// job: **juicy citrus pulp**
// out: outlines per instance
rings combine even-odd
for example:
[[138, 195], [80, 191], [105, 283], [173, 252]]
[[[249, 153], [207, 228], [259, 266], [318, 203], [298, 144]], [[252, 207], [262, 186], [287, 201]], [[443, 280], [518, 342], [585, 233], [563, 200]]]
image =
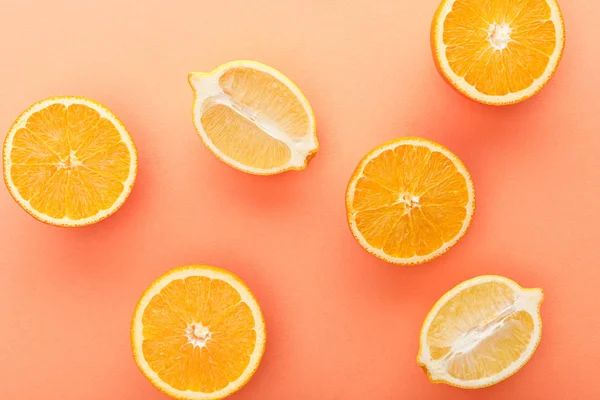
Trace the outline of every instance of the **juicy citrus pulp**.
[[138, 303], [132, 322], [132, 344], [135, 360], [144, 375], [160, 390], [173, 397], [183, 399], [221, 399], [238, 390], [251, 378], [258, 366], [265, 348], [266, 334], [264, 320], [258, 303], [248, 288], [235, 276], [229, 272], [216, 268], [204, 266], [191, 266], [174, 269], [156, 280], [146, 291]]
[[564, 48], [565, 36], [562, 15], [556, 0], [442, 0], [432, 24], [432, 47], [436, 64], [447, 81], [463, 94], [475, 100], [490, 104], [506, 104], [520, 101], [538, 92], [548, 81], [556, 70]]
[[190, 73], [189, 80], [195, 94], [193, 109], [193, 116], [195, 127], [206, 146], [220, 159], [230, 165], [245, 172], [264, 175], [279, 173], [288, 170], [305, 168], [308, 162], [318, 149], [313, 112], [307, 100], [296, 86], [281, 73], [263, 64], [247, 61], [236, 61], [221, 66], [209, 74], [201, 73]]
[[11, 194], [20, 205], [34, 217], [44, 222], [56, 225], [71, 226], [87, 225], [98, 221], [115, 212], [123, 203], [131, 191], [137, 171], [137, 154], [132, 139], [120, 121], [106, 108], [91, 100], [75, 97], [55, 97], [34, 104], [15, 121], [6, 138], [3, 157], [5, 182]]
[[395, 140], [374, 149], [363, 158], [350, 179], [346, 196], [347, 215], [350, 228], [357, 241], [369, 252], [386, 261], [398, 264], [412, 264], [424, 262], [442, 254], [455, 244], [465, 233], [471, 221], [474, 210], [474, 187], [468, 171], [462, 162], [446, 148], [429, 140], [409, 137]]
[[443, 382], [457, 387], [476, 388], [493, 385], [517, 372], [529, 359], [535, 350], [541, 338], [541, 319], [539, 311], [543, 297], [542, 289], [524, 289], [514, 282], [506, 278], [498, 276], [481, 276], [462, 283], [445, 294], [435, 305], [425, 320], [421, 331], [419, 353], [417, 361], [426, 371], [432, 382]]

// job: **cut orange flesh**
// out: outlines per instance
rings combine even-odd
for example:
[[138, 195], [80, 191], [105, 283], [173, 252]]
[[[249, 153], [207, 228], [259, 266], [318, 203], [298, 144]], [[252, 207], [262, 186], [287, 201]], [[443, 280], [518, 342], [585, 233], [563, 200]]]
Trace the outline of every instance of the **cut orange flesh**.
[[562, 15], [556, 0], [442, 0], [432, 24], [432, 46], [435, 62], [445, 79], [459, 91], [468, 97], [483, 103], [498, 105], [519, 102], [533, 95], [543, 88], [555, 72], [563, 52], [565, 40], [565, 33]]
[[194, 124], [201, 138], [208, 148], [220, 159], [233, 167], [245, 172], [261, 175], [275, 174], [289, 170], [303, 169], [318, 149], [313, 112], [307, 100], [296, 86], [281, 73], [263, 64], [246, 61], [235, 61], [221, 66], [209, 74], [195, 73], [190, 74], [189, 79], [195, 94], [193, 109]]
[[120, 121], [106, 108], [91, 100], [75, 97], [55, 97], [36, 103], [21, 115], [13, 125], [6, 138], [4, 149], [4, 178], [11, 195], [30, 214], [41, 221], [58, 226], [80, 226], [94, 223], [114, 213], [124, 202], [132, 190], [137, 170], [137, 153], [130, 135]]
[[247, 383], [258, 367], [265, 348], [266, 334], [263, 316], [257, 301], [241, 280], [229, 272], [216, 268], [204, 266], [191, 266], [174, 269], [158, 279], [148, 288], [138, 303], [132, 322], [132, 346], [136, 362], [143, 373], [158, 389], [175, 398], [200, 400], [221, 399], [238, 390]]
[[539, 311], [543, 297], [542, 289], [524, 289], [509, 279], [497, 276], [481, 276], [462, 283], [445, 294], [435, 305], [425, 320], [421, 333], [419, 353], [417, 361], [426, 371], [431, 380], [465, 388], [478, 388], [493, 385], [516, 373], [531, 357], [541, 339], [541, 319]]
[[402, 138], [377, 147], [365, 156], [351, 177], [346, 196], [347, 215], [350, 228], [357, 241], [370, 253], [388, 262], [404, 265], [423, 263], [444, 253], [464, 235], [472, 220], [474, 209], [474, 187], [466, 167], [455, 155], [441, 145], [425, 139], [415, 138]]

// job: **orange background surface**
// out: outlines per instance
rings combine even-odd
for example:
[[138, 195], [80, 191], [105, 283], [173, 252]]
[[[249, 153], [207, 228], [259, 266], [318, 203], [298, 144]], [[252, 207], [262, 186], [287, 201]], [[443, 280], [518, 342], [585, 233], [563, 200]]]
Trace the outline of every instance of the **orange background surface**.
[[[114, 111], [128, 127], [139, 149], [139, 177], [130, 199], [117, 214], [94, 226], [72, 230], [46, 226], [25, 214], [2, 187], [0, 193], [0, 399], [93, 400], [152, 400], [167, 399], [143, 379], [130, 354], [129, 324], [137, 299], [152, 280], [172, 267], [201, 262], [227, 268], [240, 276], [254, 291], [264, 310], [269, 336], [263, 363], [250, 383], [232, 398], [269, 400], [462, 399], [600, 399], [598, 372], [600, 339], [598, 239], [600, 235], [600, 74], [598, 1], [561, 0], [568, 36], [563, 61], [553, 81], [537, 96], [519, 105], [501, 108], [480, 105], [459, 96], [436, 74], [429, 47], [429, 27], [439, 0], [173, 1], [156, 0], [50, 1], [2, 0], [0, 7], [0, 129], [7, 132], [14, 119], [33, 102], [52, 95], [80, 95], [96, 99]], [[466, 237], [450, 253], [431, 263], [413, 268], [394, 267], [367, 255], [353, 239], [346, 225], [344, 199], [346, 184], [359, 159], [375, 145], [407, 134], [440, 141], [463, 159], [473, 175], [478, 197], [474, 222]], [[197, 138], [191, 119], [192, 92], [187, 82], [188, 71], [207, 71], [234, 58], [259, 60], [281, 70], [301, 87], [315, 110], [321, 150], [306, 171], [265, 178], [239, 173], [213, 157]], [[465, 279], [490, 273], [508, 276], [524, 286], [545, 289], [543, 341], [532, 359], [519, 374], [494, 387], [473, 392], [430, 383], [415, 362], [420, 327], [430, 307], [444, 292]]]

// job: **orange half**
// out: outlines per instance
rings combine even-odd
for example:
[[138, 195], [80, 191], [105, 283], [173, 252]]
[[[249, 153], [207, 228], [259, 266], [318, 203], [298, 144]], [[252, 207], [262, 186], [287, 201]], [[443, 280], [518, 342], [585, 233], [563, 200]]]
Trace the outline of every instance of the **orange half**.
[[155, 281], [144, 293], [138, 303], [133, 318], [131, 334], [133, 352], [136, 363], [147, 379], [161, 391], [177, 399], [196, 400], [211, 400], [225, 398], [245, 385], [256, 371], [265, 349], [266, 337], [265, 323], [258, 303], [252, 293], [240, 279], [228, 271], [208, 266], [191, 266], [173, 269]]
[[3, 152], [4, 178], [9, 191], [18, 204], [36, 219], [54, 225], [70, 227], [88, 225], [104, 219], [120, 208], [131, 192], [137, 172], [137, 152], [131, 137], [123, 125], [113, 113], [103, 106], [91, 100], [78, 97], [53, 97], [34, 104], [15, 121], [6, 138]]
[[346, 195], [347, 216], [350, 229], [358, 243], [370, 253], [388, 262], [401, 265], [420, 264], [441, 255], [453, 246], [463, 237], [471, 223], [475, 206], [475, 193], [473, 183], [467, 169], [457, 156], [441, 145], [426, 139], [407, 137], [392, 141], [374, 149], [363, 158], [350, 179]]
[[526, 99], [539, 92], [548, 82], [555, 73], [563, 53], [565, 41], [565, 31], [563, 19], [557, 0], [443, 0], [440, 5], [433, 19], [431, 40], [434, 59], [437, 66], [443, 76], [453, 87], [466, 96], [481, 103], [499, 105], [515, 103]]

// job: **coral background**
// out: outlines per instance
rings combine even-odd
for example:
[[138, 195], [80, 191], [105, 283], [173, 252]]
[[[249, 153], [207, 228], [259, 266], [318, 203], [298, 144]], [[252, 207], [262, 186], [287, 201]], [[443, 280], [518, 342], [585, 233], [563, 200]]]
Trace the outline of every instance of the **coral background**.
[[[600, 204], [600, 56], [598, 52], [600, 3], [590, 0], [561, 0], [568, 34], [563, 61], [554, 79], [539, 95], [519, 105], [501, 108], [480, 105], [459, 96], [436, 74], [429, 47], [429, 27], [439, 0], [172, 1], [156, 0], [50, 1], [0, 0], [0, 129], [7, 132], [14, 119], [33, 102], [52, 95], [80, 95], [96, 99], [114, 111], [126, 124], [138, 146], [140, 159], [139, 177], [130, 199], [116, 215], [94, 226], [70, 230], [47, 226], [32, 219], [0, 187], [0, 399], [91, 400], [166, 400], [141, 376], [130, 354], [129, 331], [132, 312], [141, 293], [157, 276], [176, 266], [195, 263], [213, 264], [234, 271], [253, 289], [263, 307], [269, 333], [266, 355], [255, 377], [232, 400], [487, 399], [600, 399], [597, 371], [600, 354], [599, 270]], [[441, 142], [462, 158], [472, 173], [477, 189], [477, 211], [470, 232], [451, 252], [432, 263], [413, 268], [399, 268], [377, 260], [359, 248], [346, 226], [344, 200], [347, 181], [360, 158], [375, 145], [403, 135], [418, 135]], [[188, 71], [206, 71], [233, 59], [254, 59], [274, 66], [298, 84], [315, 108], [321, 150], [306, 171], [265, 178], [245, 175], [218, 161], [199, 141], [191, 120], [192, 92], [187, 82]], [[432, 304], [453, 285], [480, 274], [501, 274], [527, 287], [541, 287], [545, 290], [543, 340], [530, 362], [518, 374], [493, 388], [469, 391], [429, 383], [415, 361], [421, 324]]]

